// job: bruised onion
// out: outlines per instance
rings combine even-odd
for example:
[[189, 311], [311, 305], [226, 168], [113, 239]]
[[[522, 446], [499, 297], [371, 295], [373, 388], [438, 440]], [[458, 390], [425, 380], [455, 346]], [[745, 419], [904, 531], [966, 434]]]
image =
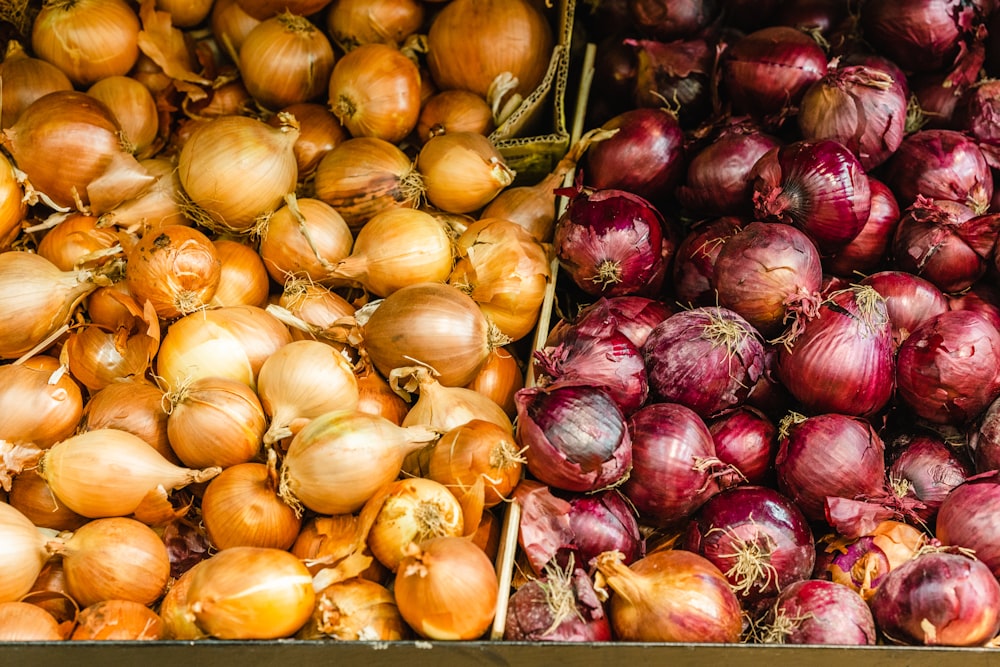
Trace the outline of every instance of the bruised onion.
[[208, 305], [217, 290], [221, 274], [221, 265], [216, 248], [204, 233], [188, 225], [168, 225], [149, 230], [128, 253], [127, 281], [130, 291], [140, 303], [150, 303], [161, 319], [171, 319], [191, 313]]

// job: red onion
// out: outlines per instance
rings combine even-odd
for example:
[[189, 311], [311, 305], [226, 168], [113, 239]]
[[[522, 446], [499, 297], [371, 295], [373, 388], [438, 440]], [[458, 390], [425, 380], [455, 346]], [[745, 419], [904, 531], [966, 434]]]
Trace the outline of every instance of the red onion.
[[814, 141], [800, 141], [774, 149], [760, 158], [751, 171], [754, 208], [758, 219], [795, 225], [811, 237], [823, 254], [837, 251], [857, 236], [866, 224], [871, 210], [871, 192], [866, 173], [855, 155], [843, 145], [833, 140], [822, 139]]
[[643, 523], [666, 527], [684, 520], [706, 500], [719, 491], [711, 469], [718, 464], [711, 434], [702, 419], [692, 410], [682, 405], [671, 403], [656, 403], [645, 406], [630, 417], [628, 423], [632, 444], [632, 471], [620, 489], [638, 511]]
[[749, 215], [752, 210], [752, 195], [749, 175], [754, 165], [761, 156], [780, 145], [780, 141], [772, 135], [764, 133], [756, 122], [743, 119], [728, 124], [718, 131], [704, 147], [697, 151], [691, 159], [687, 169], [684, 183], [677, 188], [676, 195], [679, 202], [695, 214], [707, 216], [718, 215]]
[[724, 490], [709, 498], [693, 515], [683, 538], [683, 547], [705, 557], [723, 572], [746, 610], [759, 609], [761, 604], [772, 599], [788, 585], [812, 575], [816, 555], [812, 532], [804, 515], [786, 496], [768, 487], [743, 485]]
[[637, 348], [641, 348], [653, 327], [660, 323], [673, 312], [664, 302], [641, 296], [627, 295], [612, 297], [602, 297], [581, 310], [571, 325], [561, 322], [554, 327], [545, 345], [557, 345], [571, 328], [580, 332], [597, 336], [604, 335], [612, 331], [618, 331], [627, 337]]
[[948, 309], [953, 310], [967, 310], [979, 313], [989, 321], [995, 328], [1000, 329], [1000, 301], [997, 297], [995, 288], [988, 275], [962, 293], [946, 295], [948, 302]]
[[751, 390], [747, 398], [746, 405], [754, 407], [772, 419], [777, 420], [788, 413], [795, 401], [781, 382], [777, 380], [775, 371], [779, 346], [768, 342], [765, 346], [765, 368], [757, 383]]
[[817, 572], [819, 576], [847, 586], [856, 591], [866, 600], [870, 599], [886, 574], [892, 569], [910, 560], [919, 552], [928, 545], [929, 539], [927, 534], [909, 524], [894, 520], [883, 520], [861, 536], [849, 539], [835, 533], [829, 535], [822, 540], [828, 544], [821, 558], [817, 557]]
[[962, 39], [979, 15], [979, 11], [973, 2], [953, 2], [949, 0], [867, 0], [861, 11], [861, 25], [867, 41], [906, 70], [923, 71], [934, 71], [946, 68], [958, 56]]
[[1000, 628], [1000, 584], [983, 562], [958, 553], [930, 552], [921, 555], [889, 572], [871, 600], [871, 606], [877, 625], [886, 639], [894, 643], [946, 646], [981, 646], [996, 636]]
[[721, 88], [731, 102], [735, 113], [747, 113], [759, 117], [777, 113], [790, 106], [797, 105], [808, 86], [826, 74], [827, 66], [826, 54], [813, 38], [794, 28], [785, 26], [771, 26], [753, 32], [739, 39], [722, 54], [721, 61]]
[[972, 473], [971, 467], [956, 454], [940, 437], [928, 435], [917, 435], [895, 441], [894, 445], [904, 444], [903, 448], [893, 454], [889, 470], [889, 483], [895, 493], [902, 498], [912, 497], [921, 503], [913, 510], [924, 523], [932, 522], [943, 500], [957, 486], [966, 480]]
[[857, 592], [842, 584], [819, 579], [808, 579], [795, 582], [781, 591], [765, 619], [761, 643], [771, 643], [809, 645], [875, 645], [877, 637], [874, 618], [868, 604]]
[[892, 243], [892, 251], [896, 268], [920, 275], [934, 284], [944, 292], [958, 292], [969, 287], [983, 276], [992, 262], [1000, 221], [1000, 214], [977, 215], [965, 205], [952, 201], [942, 200], [934, 201], [918, 196], [917, 200], [900, 219]]
[[823, 34], [827, 34], [847, 18], [848, 5], [838, 0], [792, 0], [781, 3], [772, 19], [773, 24], [784, 25], [807, 31], [817, 31]]
[[747, 405], [743, 405], [725, 413], [707, 424], [713, 437], [717, 458], [723, 463], [735, 469], [733, 473], [727, 473], [719, 478], [719, 483], [727, 487], [743, 483], [756, 485], [769, 484], [773, 479], [773, 465], [778, 443], [777, 428], [773, 421], [758, 409]]
[[890, 242], [895, 232], [901, 213], [894, 195], [887, 185], [874, 178], [868, 177], [871, 194], [871, 208], [867, 222], [857, 236], [831, 256], [824, 259], [823, 265], [827, 272], [841, 276], [852, 277], [858, 273], [867, 274], [878, 269], [884, 262]]
[[915, 132], [907, 136], [892, 157], [885, 163], [884, 180], [894, 192], [901, 208], [908, 208], [921, 195], [930, 199], [944, 199], [966, 204], [975, 211], [984, 211], [988, 208], [993, 192], [993, 178], [982, 151], [972, 139], [957, 131], [945, 129], [929, 129]]
[[659, 39], [668, 40], [681, 38], [692, 35], [706, 26], [714, 17], [717, 0], [628, 0], [628, 8], [635, 27], [643, 33]]
[[559, 194], [573, 194], [571, 201], [555, 224], [554, 247], [561, 266], [580, 289], [591, 295], [617, 296], [637, 293], [648, 286], [657, 275], [665, 270], [666, 261], [662, 254], [665, 222], [659, 212], [651, 203], [639, 196], [621, 190], [574, 188], [569, 193], [561, 190]]
[[1000, 79], [984, 79], [964, 93], [958, 104], [955, 115], [955, 123], [958, 129], [963, 130], [980, 143], [985, 156], [994, 168], [1000, 167]]
[[782, 329], [790, 307], [809, 309], [809, 304], [816, 304], [823, 277], [819, 254], [814, 243], [800, 230], [790, 225], [753, 221], [726, 241], [716, 260], [714, 270], [714, 283], [720, 306], [728, 308], [740, 314], [764, 336], [774, 335]]
[[637, 61], [634, 91], [635, 106], [646, 108], [659, 108], [667, 106], [676, 113], [681, 128], [691, 128], [701, 123], [711, 107], [711, 78], [715, 62], [716, 48], [704, 38], [696, 37], [688, 40], [661, 41], [646, 39], [626, 39], [625, 44], [635, 48]]
[[856, 286], [834, 292], [821, 305], [816, 316], [799, 323], [801, 327], [778, 352], [776, 376], [809, 413], [836, 412], [853, 415], [871, 415], [882, 409], [893, 395], [895, 369], [892, 330], [884, 298], [870, 286]]
[[864, 278], [860, 284], [874, 288], [885, 300], [886, 311], [891, 324], [894, 346], [898, 347], [909, 336], [912, 331], [931, 318], [949, 309], [948, 300], [942, 292], [930, 282], [911, 273], [900, 271], [881, 271]]
[[728, 216], [719, 218], [706, 220], [693, 226], [678, 247], [673, 264], [673, 283], [674, 295], [678, 302], [690, 307], [714, 305], [716, 298], [713, 286], [714, 264], [722, 247], [729, 238], [743, 227], [746, 222], [743, 218]]
[[899, 399], [918, 416], [933, 423], [958, 425], [967, 423], [986, 409], [1000, 394], [1000, 332], [981, 315], [972, 311], [948, 311], [929, 320], [915, 330], [901, 345], [897, 354], [897, 386]]
[[764, 350], [757, 331], [743, 318], [732, 310], [718, 307], [700, 307], [671, 315], [652, 330], [642, 350], [651, 394], [663, 402], [679, 403], [692, 409], [703, 418], [711, 417], [742, 403], [762, 372], [764, 363]]
[[975, 472], [980, 473], [1000, 469], [1000, 398], [992, 402], [977, 421], [976, 427], [969, 433], [968, 443], [973, 456]]
[[1000, 472], [994, 470], [971, 478], [951, 491], [944, 500], [939, 509], [936, 522], [936, 536], [944, 544], [973, 550], [978, 560], [985, 564], [995, 577], [1000, 577], [1000, 505]]
[[613, 136], [591, 145], [584, 154], [583, 169], [586, 185], [596, 189], [619, 189], [656, 202], [678, 185], [684, 173], [685, 153], [683, 132], [676, 117], [662, 108], [639, 108], [627, 110], [605, 122], [601, 127], [606, 130], [619, 130]]
[[[634, 100], [635, 83], [638, 72], [638, 63], [634, 47], [628, 45], [623, 42], [634, 31], [629, 27], [625, 27], [609, 33], [597, 42], [596, 51], [601, 56], [595, 60], [594, 69], [586, 118], [587, 127], [598, 127], [612, 118], [635, 107]], [[593, 12], [585, 15], [584, 22], [609, 4], [602, 2]], [[587, 33], [597, 37], [598, 30]], [[602, 27], [602, 32], [608, 30]]]
[[775, 462], [779, 490], [791, 498], [810, 520], [822, 520], [826, 518], [827, 498], [844, 498], [877, 497], [883, 494], [886, 473], [884, 457], [884, 443], [870, 423], [864, 419], [836, 413], [830, 413], [805, 418], [787, 419], [781, 424], [783, 432]]
[[505, 624], [504, 639], [510, 641], [597, 642], [611, 640], [611, 627], [602, 604], [595, 591], [591, 579], [583, 569], [570, 567], [563, 569], [549, 565], [544, 576], [524, 583], [510, 596]]
[[535, 351], [533, 355], [540, 385], [583, 384], [605, 388], [625, 415], [631, 414], [645, 403], [649, 390], [644, 360], [641, 351], [623, 334], [617, 331], [611, 331], [597, 335], [591, 335], [573, 328], [558, 345]]
[[602, 388], [582, 385], [562, 385], [550, 388], [532, 387], [519, 390], [515, 396], [517, 411], [515, 434], [520, 445], [526, 448], [525, 456], [528, 469], [535, 478], [554, 487], [570, 491], [592, 491], [614, 485], [626, 475], [631, 464], [631, 440], [624, 416], [609, 393]]
[[885, 161], [901, 144], [905, 131], [908, 103], [905, 83], [896, 81], [890, 73], [870, 66], [841, 64], [835, 61], [824, 77], [807, 88], [801, 101], [797, 120], [802, 137], [810, 142], [825, 139], [837, 141], [855, 154], [864, 170], [871, 170]]

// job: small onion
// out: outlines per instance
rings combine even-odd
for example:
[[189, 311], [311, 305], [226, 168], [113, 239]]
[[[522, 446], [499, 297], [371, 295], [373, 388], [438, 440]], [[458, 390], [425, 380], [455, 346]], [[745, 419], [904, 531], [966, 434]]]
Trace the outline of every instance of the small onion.
[[219, 283], [211, 302], [211, 306], [224, 306], [247, 305], [264, 307], [268, 301], [271, 285], [265, 264], [259, 253], [247, 243], [227, 238], [215, 238], [213, 244], [221, 264]]
[[428, 456], [426, 477], [460, 493], [472, 488], [482, 479], [484, 487], [484, 507], [493, 507], [507, 499], [520, 480], [524, 461], [511, 432], [503, 427], [483, 420], [473, 419], [445, 432], [432, 447]]
[[289, 114], [295, 118], [300, 127], [300, 132], [293, 147], [293, 151], [296, 157], [300, 179], [313, 174], [318, 164], [327, 153], [348, 138], [348, 133], [329, 109], [319, 102], [305, 102], [288, 105], [266, 121], [273, 126], [280, 127], [284, 114]]
[[487, 135], [494, 129], [494, 120], [492, 110], [485, 99], [474, 93], [464, 90], [452, 89], [440, 91], [434, 94], [422, 105], [416, 128], [417, 134], [423, 144], [432, 137], [449, 132], [467, 131]]
[[315, 198], [290, 198], [262, 225], [258, 246], [260, 255], [271, 278], [279, 284], [284, 284], [294, 276], [322, 283], [327, 279], [329, 271], [339, 262], [350, 255], [354, 242], [350, 228], [340, 213], [326, 202]]
[[432, 205], [449, 213], [469, 213], [482, 208], [513, 182], [515, 172], [507, 165], [504, 157], [489, 138], [474, 132], [454, 132], [431, 137], [421, 148], [417, 157], [417, 168], [424, 181], [426, 197]]

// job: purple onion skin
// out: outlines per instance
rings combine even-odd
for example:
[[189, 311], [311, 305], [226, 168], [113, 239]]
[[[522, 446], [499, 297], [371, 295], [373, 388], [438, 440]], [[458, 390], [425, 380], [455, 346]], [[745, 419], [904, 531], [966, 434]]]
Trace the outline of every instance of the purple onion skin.
[[855, 238], [833, 255], [823, 260], [825, 272], [854, 279], [858, 273], [871, 274], [884, 264], [889, 247], [899, 221], [901, 213], [894, 195], [887, 185], [869, 176], [869, 185], [871, 193], [871, 207], [868, 219], [865, 225]]
[[745, 225], [745, 219], [733, 216], [726, 216], [706, 221], [693, 227], [682, 240], [675, 255], [672, 267], [674, 295], [679, 303], [689, 307], [715, 305], [716, 298], [713, 286], [714, 266], [719, 253], [727, 240]]
[[637, 510], [644, 524], [665, 527], [679, 525], [706, 500], [720, 490], [709, 469], [698, 464], [711, 461], [715, 456], [714, 445], [710, 431], [700, 417], [691, 409], [676, 403], [653, 403], [644, 407], [631, 416], [628, 423], [633, 444], [631, 474], [621, 487], [621, 491]]
[[[867, 603], [857, 592], [842, 584], [820, 579], [805, 579], [791, 584], [782, 590], [769, 613], [766, 623], [772, 628], [764, 642], [805, 645], [875, 645], [877, 638], [874, 617]], [[775, 619], [784, 619], [776, 625]]]
[[891, 570], [885, 577], [871, 601], [871, 606], [877, 626], [889, 641], [900, 644], [951, 646], [982, 646], [1000, 632], [1000, 584], [983, 562], [956, 553], [930, 552], [921, 555]]
[[[612, 637], [610, 624], [590, 578], [584, 570], [576, 568], [568, 580], [560, 576], [554, 577], [548, 576], [528, 581], [517, 589], [509, 599], [503, 639], [510, 641], [597, 642], [609, 641]], [[575, 613], [568, 614], [558, 623], [551, 605], [552, 594], [546, 592], [546, 587], [556, 588], [564, 595], [571, 595], [575, 603]]]
[[744, 485], [724, 490], [709, 498], [693, 515], [685, 533], [683, 547], [705, 557], [720, 569], [733, 587], [745, 609], [758, 609], [762, 603], [775, 597], [789, 584], [809, 577], [813, 571], [816, 555], [812, 532], [804, 515], [786, 496], [768, 487]]
[[820, 576], [850, 588], [868, 599], [892, 567], [884, 550], [875, 543], [875, 538], [871, 536], [862, 536], [850, 542], [843, 552], [836, 551], [828, 556], [818, 572]]
[[911, 496], [918, 500], [923, 507], [917, 507], [913, 510], [919, 518], [926, 523], [932, 522], [941, 504], [951, 491], [973, 474], [972, 467], [956, 455], [939, 436], [918, 435], [910, 439], [903, 449], [895, 454], [889, 468], [890, 481], [897, 494], [904, 497]]
[[898, 347], [918, 326], [949, 309], [949, 300], [932, 282], [908, 272], [889, 270], [872, 274], [863, 279], [860, 284], [873, 287], [885, 300], [886, 310], [891, 324], [894, 346]]
[[908, 71], [929, 72], [946, 69], [958, 54], [963, 33], [970, 29], [973, 20], [985, 17], [982, 7], [977, 8], [974, 3], [962, 3], [940, 2], [936, 0], [872, 0], [867, 2], [861, 12], [861, 27], [869, 44], [877, 44], [880, 52]]
[[736, 472], [724, 474], [719, 480], [720, 484], [727, 487], [739, 484], [772, 485], [775, 470], [773, 466], [778, 444], [777, 428], [773, 420], [756, 408], [747, 405], [743, 405], [719, 416], [707, 424], [715, 442], [716, 454], [720, 461], [735, 468]]
[[660, 401], [685, 405], [705, 419], [742, 404], [764, 369], [764, 347], [756, 330], [735, 311], [719, 307], [700, 307], [673, 314], [653, 329], [642, 348], [651, 394]]
[[1000, 469], [1000, 398], [992, 402], [977, 421], [976, 425], [969, 436], [968, 442], [973, 454], [975, 473], [984, 473], [994, 470]]
[[642, 108], [662, 108], [664, 99], [671, 100], [676, 105], [678, 122], [685, 129], [692, 129], [703, 121], [711, 107], [711, 79], [716, 58], [716, 46], [702, 36], [696, 36], [690, 39], [665, 41], [642, 39], [626, 39], [625, 43], [637, 50], [637, 68], [634, 91], [635, 106]]
[[786, 428], [787, 435], [780, 440], [775, 463], [779, 490], [792, 499], [810, 520], [821, 521], [826, 519], [825, 504], [827, 497], [854, 499], [861, 497], [875, 497], [883, 492], [886, 469], [884, 457], [885, 445], [870, 423], [863, 419], [837, 413], [811, 416]]
[[919, 130], [907, 136], [894, 154], [885, 164], [884, 179], [896, 195], [900, 207], [905, 209], [915, 202], [919, 194], [930, 199], [950, 200], [969, 205], [972, 209], [985, 211], [989, 204], [993, 193], [993, 178], [983, 153], [972, 139], [957, 131], [945, 129]]
[[955, 488], [946, 496], [939, 509], [935, 529], [937, 538], [944, 544], [975, 550], [976, 556], [996, 577], [1000, 578], [1000, 471], [991, 471], [971, 478]]
[[583, 333], [599, 336], [615, 331], [622, 333], [638, 348], [642, 347], [652, 328], [670, 316], [673, 312], [667, 304], [660, 300], [634, 295], [613, 297], [601, 297], [581, 310], [571, 322], [561, 321], [554, 326], [546, 341], [547, 346], [558, 345], [570, 330], [577, 330]]
[[892, 330], [884, 299], [870, 287], [850, 287], [835, 292], [821, 304], [816, 316], [806, 321], [801, 332], [786, 346], [779, 348], [776, 370], [777, 377], [810, 415], [833, 412], [863, 416], [872, 415], [887, 405], [893, 394], [895, 369]]
[[979, 313], [962, 310], [942, 313], [921, 325], [900, 346], [897, 355], [897, 397], [919, 417], [938, 424], [965, 425], [982, 413], [1000, 394], [1000, 332]]
[[811, 237], [822, 254], [831, 254], [841, 249], [858, 235], [867, 223], [871, 209], [871, 191], [866, 172], [855, 155], [837, 141], [822, 139], [814, 141], [800, 141], [768, 151], [754, 166], [750, 175], [753, 191], [754, 212], [758, 220], [793, 224]]
[[589, 566], [594, 558], [602, 552], [617, 550], [623, 554], [623, 563], [629, 564], [645, 555], [645, 542], [640, 532], [638, 520], [633, 509], [617, 489], [609, 489], [595, 494], [578, 495], [568, 498], [571, 508], [568, 515], [570, 527], [574, 534], [572, 551], [576, 554], [574, 562]]
[[628, 0], [629, 13], [637, 29], [655, 39], [672, 40], [689, 36], [699, 32], [715, 17], [718, 0]]
[[618, 483], [627, 473], [631, 465], [631, 441], [624, 415], [608, 392], [602, 388], [579, 385], [564, 385], [551, 388], [532, 387], [519, 390], [515, 397], [517, 414], [515, 434], [520, 445], [526, 447], [525, 456], [528, 469], [535, 478], [558, 489], [581, 492], [598, 490]]

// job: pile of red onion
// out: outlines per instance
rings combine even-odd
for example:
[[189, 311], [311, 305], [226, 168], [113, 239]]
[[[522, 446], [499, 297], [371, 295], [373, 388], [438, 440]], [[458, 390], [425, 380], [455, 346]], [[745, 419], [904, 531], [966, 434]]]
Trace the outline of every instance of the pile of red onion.
[[[519, 534], [524, 573], [544, 587], [555, 577], [577, 596], [571, 619], [511, 604], [515, 638], [547, 619], [547, 640], [599, 642], [606, 615], [610, 640], [983, 646], [1000, 641], [1000, 294], [1000, 200], [993, 185], [999, 152], [1000, 12], [992, 1], [868, 0], [848, 12], [846, 3], [809, 1], [624, 0], [602, 4], [583, 20], [599, 54], [587, 124], [618, 131], [586, 152], [556, 224], [558, 321], [533, 357], [536, 385], [520, 391], [517, 427], [530, 475], [514, 495], [523, 508]], [[582, 576], [608, 597], [596, 611]]]

